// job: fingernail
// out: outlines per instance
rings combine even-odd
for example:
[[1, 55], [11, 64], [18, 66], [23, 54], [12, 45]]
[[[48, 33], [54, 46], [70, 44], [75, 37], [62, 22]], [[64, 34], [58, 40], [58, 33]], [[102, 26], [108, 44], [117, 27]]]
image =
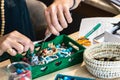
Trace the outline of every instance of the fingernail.
[[59, 33], [55, 36], [59, 36], [61, 34]]

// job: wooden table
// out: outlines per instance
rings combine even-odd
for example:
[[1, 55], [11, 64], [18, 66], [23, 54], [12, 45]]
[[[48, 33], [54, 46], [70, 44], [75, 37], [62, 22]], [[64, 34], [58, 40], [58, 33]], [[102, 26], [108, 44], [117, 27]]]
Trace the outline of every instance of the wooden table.
[[[94, 76], [90, 73], [89, 74], [89, 70], [88, 72], [85, 66], [84, 62], [79, 64], [63, 69], [50, 74], [34, 79], [37, 80], [54, 80], [54, 79], [56, 75], [61, 73], [62, 74], [75, 76], [84, 77], [91, 78], [95, 78], [97, 80], [120, 80], [120, 78], [112, 79], [101, 79]], [[73, 38], [71, 39], [77, 40], [78, 38], [79, 32], [76, 32], [69, 35], [69, 37]]]
[[[97, 80], [104, 80], [102, 79], [100, 79], [94, 76], [88, 72], [85, 66], [84, 62], [79, 64], [63, 69], [50, 74], [34, 79], [37, 80], [54, 80], [55, 76], [60, 73], [62, 74], [76, 76], [84, 77], [91, 78], [95, 78]], [[68, 36], [75, 40], [79, 39], [78, 38], [79, 32], [76, 32], [71, 34]], [[112, 80], [114, 79], [103, 79], [105, 80]], [[119, 80], [120, 78], [118, 79], [119, 78], [115, 79], [114, 80]]]
[[[55, 72], [41, 77], [34, 79], [35, 80], [54, 80], [54, 79], [56, 75], [57, 74], [62, 73], [60, 74], [70, 75], [83, 77], [92, 78], [96, 78], [98, 80], [102, 80], [104, 79], [99, 79], [95, 77], [87, 71], [87, 70], [84, 63], [80, 63], [82, 64], [79, 64], [66, 68]], [[0, 77], [1, 75], [0, 80], [7, 80], [4, 78], [7, 78], [7, 74], [4, 74], [5, 71], [6, 73], [6, 66], [11, 63], [10, 62], [8, 59], [7, 61], [1, 62], [0, 65]], [[79, 32], [76, 32], [71, 34], [68, 36], [75, 40], [79, 39], [78, 38]], [[118, 17], [116, 18], [120, 17], [120, 15], [119, 15], [115, 17]], [[113, 79], [116, 80], [120, 80], [120, 78], [118, 79]], [[110, 80], [109, 78], [108, 80]]]
[[114, 17], [116, 18], [120, 18], [120, 14], [116, 16]]

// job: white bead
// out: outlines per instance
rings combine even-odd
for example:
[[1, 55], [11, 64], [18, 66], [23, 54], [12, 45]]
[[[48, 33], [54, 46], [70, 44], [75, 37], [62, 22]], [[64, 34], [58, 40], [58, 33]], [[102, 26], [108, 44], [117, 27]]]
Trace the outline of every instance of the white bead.
[[5, 21], [2, 21], [2, 23], [5, 23]]

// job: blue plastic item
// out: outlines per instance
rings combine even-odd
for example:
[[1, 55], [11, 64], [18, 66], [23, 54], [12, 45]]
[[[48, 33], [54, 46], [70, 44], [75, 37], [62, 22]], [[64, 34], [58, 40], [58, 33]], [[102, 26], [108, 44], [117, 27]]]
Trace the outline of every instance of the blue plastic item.
[[54, 80], [94, 80], [96, 79], [82, 77], [74, 76], [65, 75], [61, 74], [57, 74], [57, 75]]

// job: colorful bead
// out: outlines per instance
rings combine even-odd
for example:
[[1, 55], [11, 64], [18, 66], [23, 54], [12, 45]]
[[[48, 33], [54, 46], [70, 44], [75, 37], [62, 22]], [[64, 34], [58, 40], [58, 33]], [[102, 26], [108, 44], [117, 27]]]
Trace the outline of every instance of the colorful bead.
[[16, 70], [17, 74], [20, 74], [24, 72], [20, 69], [18, 69]]
[[63, 43], [55, 45], [52, 44], [54, 43], [50, 43], [49, 45], [48, 43], [48, 48], [46, 48], [42, 50], [41, 50], [37, 53], [36, 54], [32, 53], [33, 54], [27, 54], [25, 59], [24, 57], [23, 60], [24, 61], [26, 61], [26, 58], [28, 58], [28, 62], [29, 60], [30, 64], [35, 65], [42, 65], [50, 62], [61, 57], [66, 57], [71, 56], [71, 55], [73, 48], [72, 47], [68, 47]]
[[71, 80], [71, 78], [69, 77], [64, 77], [64, 79], [62, 80]]
[[37, 65], [39, 62], [38, 56], [35, 56], [35, 54], [32, 58], [32, 60], [31, 64], [33, 65]]

